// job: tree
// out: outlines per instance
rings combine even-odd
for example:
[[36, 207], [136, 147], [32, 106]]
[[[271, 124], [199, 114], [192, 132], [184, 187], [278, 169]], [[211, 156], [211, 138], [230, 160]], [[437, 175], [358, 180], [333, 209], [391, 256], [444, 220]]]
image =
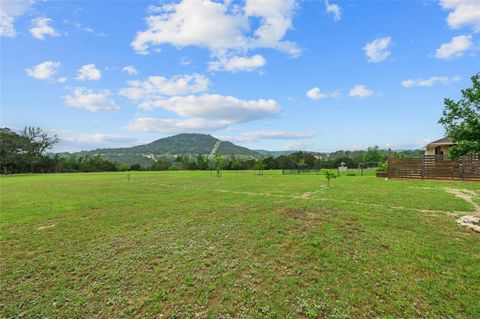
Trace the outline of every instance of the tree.
[[26, 155], [30, 164], [30, 170], [33, 174], [35, 165], [42, 161], [42, 156], [45, 150], [52, 148], [59, 140], [57, 135], [50, 136], [39, 127], [25, 127], [20, 135], [28, 141], [27, 148], [27, 153]]
[[216, 171], [217, 171], [217, 177], [220, 177], [221, 175], [221, 170], [223, 167], [223, 158], [221, 154], [217, 153], [216, 153], [214, 158]]
[[330, 181], [331, 179], [335, 179], [337, 176], [338, 175], [334, 172], [330, 170], [324, 170], [324, 175], [327, 180], [327, 186], [330, 187]]
[[255, 166], [255, 170], [257, 170], [259, 175], [263, 175], [263, 171], [265, 166], [263, 159], [258, 159], [257, 161], [256, 159]]
[[452, 158], [457, 158], [463, 155], [473, 154], [480, 155], [480, 73], [471, 77], [472, 87], [462, 90], [461, 89], [462, 97], [458, 102], [445, 97], [443, 115], [438, 122], [443, 125], [447, 134], [457, 146], [450, 149], [449, 154]]
[[45, 150], [52, 148], [54, 144], [56, 144], [59, 140], [57, 135], [50, 136], [39, 127], [25, 127], [21, 134], [25, 138], [29, 141], [29, 152], [36, 156], [42, 155]]
[[382, 150], [380, 150], [378, 146], [373, 146], [375, 147], [368, 147], [368, 148], [363, 157], [364, 163], [368, 164], [369, 163], [375, 163], [384, 162], [387, 158], [387, 152]]
[[0, 128], [0, 161], [4, 175], [5, 174], [15, 169], [19, 169], [26, 164], [26, 156], [25, 156], [28, 151], [28, 140], [24, 137], [11, 130], [8, 128]]

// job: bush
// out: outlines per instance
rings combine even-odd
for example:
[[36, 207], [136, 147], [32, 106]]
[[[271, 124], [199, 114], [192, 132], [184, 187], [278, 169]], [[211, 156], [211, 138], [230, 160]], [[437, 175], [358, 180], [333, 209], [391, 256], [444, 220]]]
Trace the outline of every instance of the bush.
[[379, 172], [387, 172], [388, 168], [388, 162], [384, 162], [380, 164], [376, 171]]

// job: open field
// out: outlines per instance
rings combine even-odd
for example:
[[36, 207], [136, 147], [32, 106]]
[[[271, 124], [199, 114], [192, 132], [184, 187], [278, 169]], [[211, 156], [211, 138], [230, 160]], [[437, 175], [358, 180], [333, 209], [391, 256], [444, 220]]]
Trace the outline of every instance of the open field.
[[480, 234], [459, 226], [455, 221], [462, 212], [473, 213], [475, 205], [445, 190], [473, 190], [474, 202], [480, 205], [480, 183], [376, 179], [372, 176], [343, 176], [332, 181], [333, 188], [327, 188], [325, 177], [318, 175], [282, 175], [278, 172], [267, 172], [261, 177], [249, 172], [224, 172], [221, 178], [211, 177], [209, 172], [133, 172], [128, 182], [125, 173], [62, 174], [11, 176], [1, 177], [0, 262], [0, 318], [32, 318], [205, 317], [370, 318], [375, 317], [480, 318]]

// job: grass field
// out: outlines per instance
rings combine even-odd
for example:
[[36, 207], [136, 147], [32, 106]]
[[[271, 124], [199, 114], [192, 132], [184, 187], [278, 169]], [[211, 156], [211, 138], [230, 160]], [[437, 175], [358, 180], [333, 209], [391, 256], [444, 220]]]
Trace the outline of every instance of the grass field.
[[445, 191], [450, 188], [472, 190], [476, 193], [475, 202], [480, 204], [480, 183], [447, 182], [379, 179], [372, 176], [344, 176], [332, 181], [333, 187], [327, 189], [324, 176], [282, 175], [278, 172], [267, 172], [261, 177], [249, 172], [224, 172], [222, 178], [212, 177], [209, 172], [133, 172], [129, 182], [125, 173], [62, 174], [11, 176], [1, 177], [0, 263], [1, 275], [0, 318], [112, 318], [116, 317], [179, 318], [205, 317], [292, 318], [480, 318], [480, 234], [459, 226], [455, 221], [462, 212], [473, 212], [474, 204]]

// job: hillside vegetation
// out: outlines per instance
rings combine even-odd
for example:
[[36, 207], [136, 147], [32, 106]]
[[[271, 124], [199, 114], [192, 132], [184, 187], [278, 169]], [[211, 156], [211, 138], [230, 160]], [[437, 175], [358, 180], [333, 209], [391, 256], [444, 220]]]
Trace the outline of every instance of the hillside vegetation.
[[202, 155], [209, 155], [217, 144], [216, 152], [222, 155], [232, 155], [240, 157], [257, 158], [260, 154], [247, 148], [239, 146], [227, 141], [222, 141], [210, 135], [204, 134], [184, 133], [159, 139], [147, 144], [124, 148], [110, 148], [79, 152], [75, 154], [79, 156], [90, 155], [101, 155], [104, 159], [118, 162], [126, 164], [140, 164], [146, 166], [151, 165], [157, 157], [174, 157], [178, 155], [187, 155], [191, 156]]

